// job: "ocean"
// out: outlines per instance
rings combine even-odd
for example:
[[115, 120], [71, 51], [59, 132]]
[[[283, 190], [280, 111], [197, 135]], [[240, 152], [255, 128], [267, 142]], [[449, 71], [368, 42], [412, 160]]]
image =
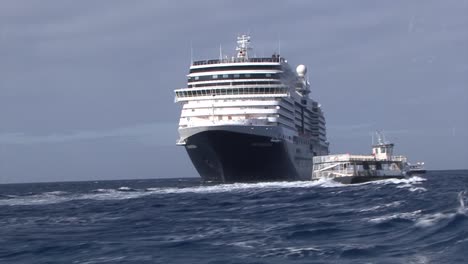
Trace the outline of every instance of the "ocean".
[[353, 185], [345, 185], [331, 181], [280, 182], [229, 184], [204, 184], [197, 178], [14, 184], [0, 185], [0, 263], [248, 263], [468, 263], [468, 210], [465, 206], [468, 199], [468, 170], [451, 171], [430, 171], [425, 175]]

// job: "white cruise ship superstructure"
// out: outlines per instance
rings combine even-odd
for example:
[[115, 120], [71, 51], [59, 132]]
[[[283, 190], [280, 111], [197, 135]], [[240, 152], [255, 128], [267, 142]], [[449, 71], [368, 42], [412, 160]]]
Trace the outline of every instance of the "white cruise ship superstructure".
[[309, 97], [310, 87], [307, 76], [307, 68], [303, 65], [299, 65], [294, 72], [284, 58], [276, 54], [266, 58], [250, 57], [250, 36], [240, 35], [237, 41], [237, 56], [191, 62], [187, 87], [175, 90], [176, 101], [182, 105], [179, 127], [180, 137], [177, 144], [185, 147], [190, 158], [203, 180], [221, 182], [241, 182], [310, 179], [312, 168], [312, 156], [317, 155], [328, 155], [328, 144], [326, 136], [325, 120], [320, 105]]

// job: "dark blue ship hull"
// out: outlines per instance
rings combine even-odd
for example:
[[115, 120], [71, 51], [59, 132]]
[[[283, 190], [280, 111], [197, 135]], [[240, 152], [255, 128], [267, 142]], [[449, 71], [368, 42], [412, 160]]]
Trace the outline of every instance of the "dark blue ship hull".
[[187, 138], [185, 147], [193, 164], [204, 181], [223, 182], [229, 183], [234, 182], [253, 182], [266, 181], [299, 180], [299, 175], [292, 161], [288, 154], [286, 143], [282, 141], [273, 141], [270, 137], [226, 131], [211, 130], [198, 133]]

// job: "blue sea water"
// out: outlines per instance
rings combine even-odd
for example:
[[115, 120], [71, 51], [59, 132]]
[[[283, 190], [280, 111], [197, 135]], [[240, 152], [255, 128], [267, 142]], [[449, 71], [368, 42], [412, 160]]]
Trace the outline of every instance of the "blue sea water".
[[0, 263], [255, 263], [468, 263], [468, 210], [465, 206], [468, 187], [468, 171], [431, 171], [422, 176], [353, 185], [345, 185], [330, 181], [300, 182], [282, 182], [211, 185], [202, 183], [197, 178], [114, 181], [48, 183], [0, 185]]

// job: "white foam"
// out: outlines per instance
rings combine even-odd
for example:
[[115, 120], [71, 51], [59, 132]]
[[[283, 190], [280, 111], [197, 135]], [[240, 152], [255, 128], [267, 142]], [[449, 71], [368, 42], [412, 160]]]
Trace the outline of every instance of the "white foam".
[[322, 250], [318, 248], [314, 247], [287, 247], [283, 248], [272, 248], [267, 250], [266, 254], [262, 255], [262, 257], [283, 256], [291, 256], [302, 257], [307, 256], [309, 252], [320, 253], [322, 252]]
[[460, 205], [457, 211], [460, 214], [468, 214], [468, 208], [465, 207], [466, 191], [462, 191], [458, 193], [458, 197]]
[[455, 217], [456, 213], [443, 213], [421, 214], [422, 210], [418, 210], [413, 212], [401, 213], [391, 214], [383, 216], [370, 219], [369, 222], [380, 223], [388, 221], [394, 219], [404, 219], [413, 221], [415, 226], [423, 228], [433, 226], [441, 221]]
[[400, 206], [403, 203], [400, 201], [396, 201], [391, 203], [380, 205], [379, 205], [367, 208], [360, 209], [359, 212], [365, 212], [378, 210], [383, 208], [396, 207]]
[[14, 198], [8, 199], [0, 199], [0, 206], [7, 206], [30, 205], [45, 205], [61, 203], [76, 200], [84, 200], [88, 199], [93, 200], [116, 200], [131, 199], [146, 196], [151, 194], [151, 192], [137, 191], [122, 191], [111, 189], [98, 189], [91, 193], [87, 193], [75, 194], [75, 195], [60, 191], [46, 192], [41, 194], [25, 196], [18, 196]]
[[432, 226], [443, 220], [451, 218], [455, 216], [455, 213], [435, 213], [433, 214], [429, 214], [421, 216], [417, 221], [416, 220], [415, 226], [422, 227], [427, 227]]
[[412, 192], [419, 191], [423, 192], [428, 190], [427, 189], [423, 187], [412, 187], [408, 189]]
[[426, 179], [418, 176], [413, 176], [409, 178], [406, 178], [398, 179], [394, 178], [377, 181], [370, 182], [373, 184], [396, 184], [394, 185], [403, 184], [407, 184], [409, 185], [414, 184], [418, 184], [423, 182], [427, 180]]
[[419, 217], [422, 211], [421, 210], [417, 210], [412, 212], [401, 213], [391, 214], [374, 218], [369, 219], [369, 222], [378, 223], [380, 223], [395, 219], [404, 219], [414, 221]]
[[57, 195], [64, 195], [68, 193], [64, 191], [50, 191], [52, 192], [47, 192], [44, 194]]
[[164, 187], [148, 188], [144, 190], [139, 190], [124, 186], [114, 189], [95, 189], [92, 193], [72, 194], [61, 191], [54, 191], [36, 195], [24, 196], [20, 196], [9, 199], [0, 199], [0, 205], [14, 206], [17, 205], [43, 205], [60, 203], [75, 200], [82, 200], [86, 199], [97, 200], [115, 200], [132, 199], [155, 194], [178, 194], [189, 193], [202, 194], [213, 193], [236, 192], [247, 192], [291, 188], [304, 188], [321, 187], [326, 188], [337, 187], [341, 187], [346, 185], [329, 180], [322, 179], [315, 181], [274, 182], [250, 183], [244, 183], [224, 184], [208, 186], [200, 186], [179, 188], [175, 187]]
[[417, 220], [416, 218], [415, 226], [422, 227], [429, 227], [434, 225], [444, 220], [453, 218], [458, 214], [462, 214], [467, 215], [468, 211], [465, 207], [464, 203], [466, 191], [462, 191], [458, 193], [458, 198], [460, 205], [457, 209], [455, 213], [444, 213], [440, 212], [436, 213], [421, 215]]
[[231, 192], [240, 191], [263, 190], [277, 189], [294, 188], [301, 188], [322, 187], [326, 188], [339, 187], [346, 186], [342, 184], [329, 180], [321, 179], [316, 181], [305, 181], [283, 182], [274, 182], [252, 183], [244, 183], [224, 184], [209, 186], [186, 187], [184, 188], [147, 188], [148, 191], [155, 193], [167, 194], [180, 193], [214, 193]]
[[20, 196], [15, 198], [9, 199], [0, 199], [0, 206], [6, 206], [27, 205], [40, 205], [53, 204], [65, 202], [70, 200], [70, 198], [65, 196], [54, 195], [49, 193], [45, 193], [43, 194], [26, 196], [22, 197]]
[[[226, 245], [230, 245], [242, 248], [250, 249], [254, 249], [260, 247], [258, 246], [263, 246], [263, 244], [258, 242], [259, 241], [252, 240], [250, 241], [244, 241], [236, 242], [228, 244]], [[221, 247], [224, 243], [221, 245], [220, 245]]]
[[120, 187], [116, 190], [121, 191], [128, 191], [126, 192], [134, 191], [138, 191], [134, 189], [126, 186], [121, 186], [123, 187]]
[[98, 189], [94, 190], [94, 192], [115, 192], [115, 190], [113, 189]]
[[429, 263], [431, 262], [429, 258], [426, 256], [424, 256], [419, 254], [411, 257], [407, 260], [409, 264], [424, 264]]

